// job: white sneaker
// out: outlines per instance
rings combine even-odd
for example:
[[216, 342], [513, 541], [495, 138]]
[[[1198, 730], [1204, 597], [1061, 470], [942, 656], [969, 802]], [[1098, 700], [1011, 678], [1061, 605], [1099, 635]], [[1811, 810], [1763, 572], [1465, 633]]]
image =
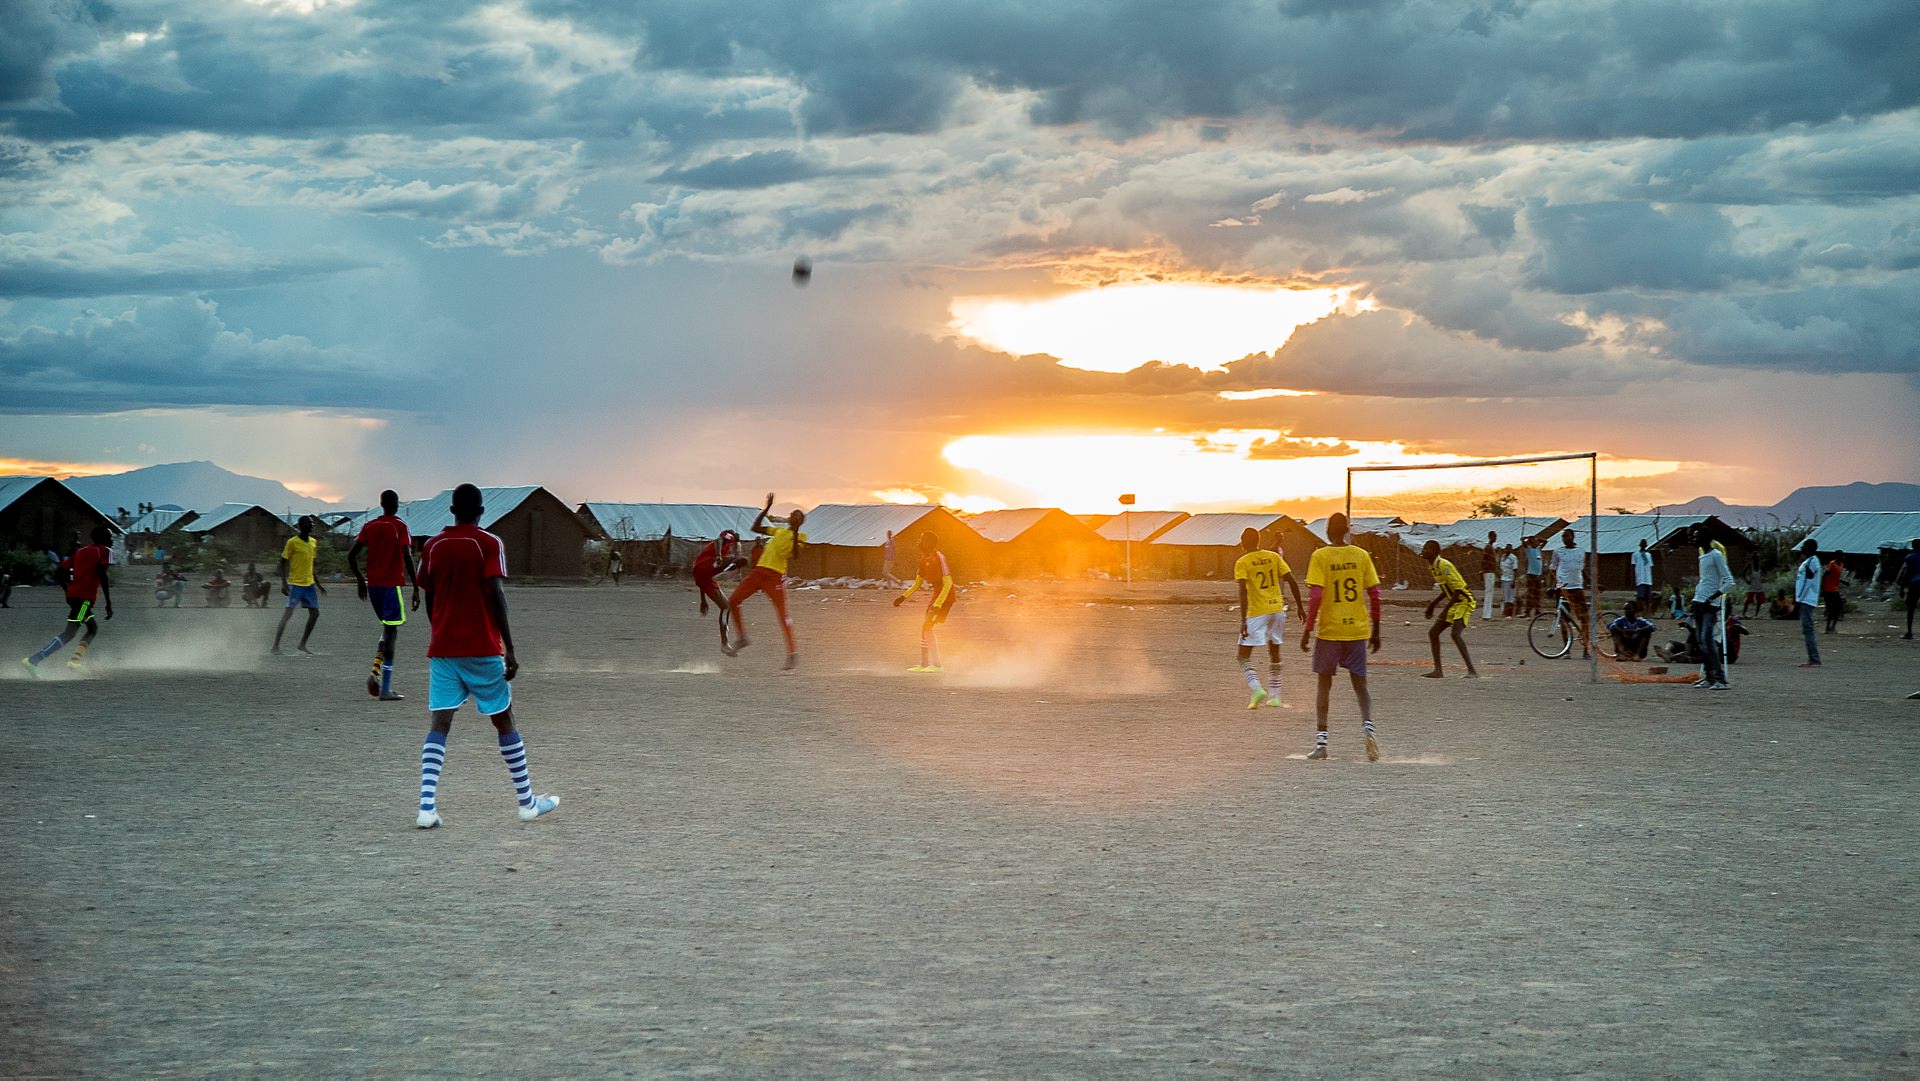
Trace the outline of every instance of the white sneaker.
[[432, 829], [441, 826], [441, 820], [436, 811], [420, 810], [416, 818], [416, 827], [422, 829]]
[[533, 804], [520, 807], [518, 813], [520, 818], [525, 821], [530, 821], [555, 810], [559, 804], [558, 797], [545, 794], [538, 794], [533, 797]]

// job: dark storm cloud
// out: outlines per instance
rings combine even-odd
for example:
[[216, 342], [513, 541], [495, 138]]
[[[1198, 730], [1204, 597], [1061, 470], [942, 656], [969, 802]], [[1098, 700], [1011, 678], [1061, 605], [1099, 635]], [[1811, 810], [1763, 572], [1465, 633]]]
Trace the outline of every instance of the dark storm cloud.
[[0, 326], [0, 411], [20, 413], [60, 414], [192, 405], [261, 405], [360, 408], [401, 391], [392, 366], [344, 350], [319, 348], [303, 337], [261, 338], [226, 326], [212, 303], [189, 298], [160, 298], [143, 301], [137, 309], [115, 314], [87, 311], [62, 328]]
[[1697, 297], [1678, 303], [1664, 314], [1674, 350], [1696, 363], [1789, 370], [1891, 372], [1920, 377], [1920, 274], [1907, 273], [1887, 286], [1786, 290], [1748, 295]]
[[366, 261], [335, 254], [293, 256], [250, 252], [223, 251], [224, 260], [194, 261], [187, 256], [215, 254], [203, 250], [163, 248], [157, 251], [106, 254], [87, 250], [41, 253], [25, 256], [8, 255], [0, 264], [0, 297], [78, 298], [109, 295], [174, 294], [270, 285], [305, 280], [370, 266]]
[[1681, 204], [1663, 209], [1645, 203], [1615, 202], [1574, 205], [1532, 205], [1525, 211], [1525, 222], [1539, 244], [1527, 264], [1528, 279], [1537, 286], [1563, 294], [1593, 293], [1625, 287], [1690, 290], [1714, 289], [1735, 280], [1763, 280], [1780, 276], [1788, 269], [1783, 259], [1750, 256], [1734, 251], [1734, 226], [1718, 208]]

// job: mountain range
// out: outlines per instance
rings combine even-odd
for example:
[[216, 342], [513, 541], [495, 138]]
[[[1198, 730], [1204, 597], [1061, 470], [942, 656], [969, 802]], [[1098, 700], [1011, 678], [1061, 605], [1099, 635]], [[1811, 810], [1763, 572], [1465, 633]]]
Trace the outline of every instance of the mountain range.
[[110, 516], [121, 506], [131, 511], [141, 502], [157, 505], [171, 504], [204, 513], [226, 502], [255, 503], [276, 513], [293, 512], [317, 512], [339, 509], [339, 505], [300, 495], [275, 480], [233, 473], [209, 461], [191, 461], [152, 466], [117, 474], [70, 478], [65, 482], [70, 489]]
[[1658, 511], [1667, 514], [1711, 514], [1734, 526], [1759, 526], [1800, 522], [1808, 525], [1836, 511], [1920, 511], [1920, 485], [1907, 483], [1877, 483], [1856, 482], [1844, 485], [1801, 487], [1772, 506], [1731, 505], [1715, 497], [1705, 496], [1678, 505], [1662, 505]]

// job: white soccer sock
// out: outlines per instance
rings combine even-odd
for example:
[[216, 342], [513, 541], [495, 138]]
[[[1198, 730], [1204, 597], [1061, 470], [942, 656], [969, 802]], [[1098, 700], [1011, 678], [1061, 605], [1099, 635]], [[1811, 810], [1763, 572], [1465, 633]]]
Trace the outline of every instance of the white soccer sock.
[[1258, 692], [1262, 688], [1253, 662], [1250, 658], [1241, 661], [1244, 680], [1250, 692]]

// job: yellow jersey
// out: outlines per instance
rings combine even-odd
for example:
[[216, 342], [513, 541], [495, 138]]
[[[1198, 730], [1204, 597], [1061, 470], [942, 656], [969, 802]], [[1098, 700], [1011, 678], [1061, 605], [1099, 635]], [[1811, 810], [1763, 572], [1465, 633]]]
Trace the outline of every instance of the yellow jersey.
[[1370, 556], [1364, 549], [1350, 545], [1322, 547], [1313, 553], [1306, 578], [1307, 585], [1321, 587], [1323, 591], [1317, 626], [1311, 630], [1326, 641], [1362, 641], [1372, 638], [1372, 626], [1366, 591], [1379, 585], [1380, 579]]
[[1471, 593], [1463, 577], [1451, 561], [1443, 557], [1437, 557], [1433, 563], [1433, 574], [1436, 585], [1447, 593], [1449, 602], [1459, 601], [1461, 594], [1466, 594], [1470, 599]]
[[1247, 618], [1285, 611], [1282, 582], [1291, 572], [1281, 555], [1271, 551], [1258, 550], [1242, 554], [1234, 565], [1233, 578], [1246, 583], [1247, 602], [1244, 614]]
[[287, 583], [292, 586], [309, 586], [315, 584], [314, 569], [318, 546], [317, 537], [304, 540], [296, 535], [287, 540], [280, 556], [288, 562]]
[[[764, 547], [757, 566], [785, 575], [795, 546], [795, 538], [792, 530], [783, 526], [774, 529]], [[799, 538], [803, 543], [806, 539], [805, 534], [801, 534]]]

